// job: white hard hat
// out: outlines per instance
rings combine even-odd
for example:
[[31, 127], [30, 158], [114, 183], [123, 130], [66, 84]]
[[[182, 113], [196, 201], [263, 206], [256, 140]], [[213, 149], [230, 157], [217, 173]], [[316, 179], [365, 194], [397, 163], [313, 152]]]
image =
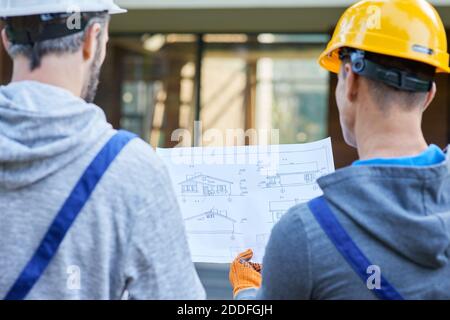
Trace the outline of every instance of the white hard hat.
[[106, 11], [110, 14], [118, 14], [127, 12], [127, 10], [121, 8], [115, 4], [113, 0], [34, 0], [0, 0], [0, 16], [3, 17], [28, 16], [33, 15], [59, 13], [80, 12], [99, 12]]

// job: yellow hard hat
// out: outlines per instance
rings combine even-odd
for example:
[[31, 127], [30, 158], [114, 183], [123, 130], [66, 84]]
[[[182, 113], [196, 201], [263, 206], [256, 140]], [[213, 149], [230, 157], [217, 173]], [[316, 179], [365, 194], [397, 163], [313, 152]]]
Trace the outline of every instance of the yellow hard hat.
[[425, 0], [363, 0], [346, 10], [338, 23], [333, 36], [326, 49], [320, 56], [319, 61], [320, 65], [331, 72], [338, 73], [340, 68], [339, 49], [347, 47], [385, 55], [417, 61], [436, 67], [436, 72], [445, 73], [450, 73], [449, 62], [449, 55], [447, 51], [447, 41], [445, 29], [441, 19], [434, 7]]

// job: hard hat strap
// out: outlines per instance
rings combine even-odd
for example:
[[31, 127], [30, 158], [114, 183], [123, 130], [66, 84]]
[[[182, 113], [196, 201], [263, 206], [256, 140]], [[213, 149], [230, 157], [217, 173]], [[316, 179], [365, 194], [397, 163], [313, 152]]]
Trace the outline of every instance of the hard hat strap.
[[381, 66], [366, 59], [366, 67], [359, 74], [366, 77], [374, 80], [378, 80], [388, 85], [396, 88], [403, 91], [420, 92], [427, 92], [431, 90], [433, 81], [422, 80], [403, 71], [394, 69], [388, 69]]
[[387, 85], [403, 91], [416, 92], [427, 92], [431, 90], [433, 82], [432, 80], [421, 79], [416, 76], [404, 71], [394, 68], [388, 68], [369, 60], [365, 56], [365, 52], [360, 50], [355, 50], [346, 55], [350, 57], [353, 72], [357, 74], [376, 81], [380, 81]]
[[78, 33], [84, 31], [90, 19], [96, 15], [92, 13], [82, 13], [80, 16], [80, 25], [72, 28], [69, 27], [68, 20], [70, 16], [66, 14], [56, 15], [40, 15], [24, 17], [6, 18], [6, 32], [9, 40], [12, 44], [29, 45], [33, 46], [35, 43], [47, 40], [60, 38]]

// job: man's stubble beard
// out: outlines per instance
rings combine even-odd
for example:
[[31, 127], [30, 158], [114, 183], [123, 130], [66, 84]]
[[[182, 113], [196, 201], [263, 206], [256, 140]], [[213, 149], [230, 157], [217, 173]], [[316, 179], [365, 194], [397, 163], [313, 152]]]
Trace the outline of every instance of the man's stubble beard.
[[81, 97], [88, 103], [93, 103], [96, 95], [99, 83], [100, 75], [102, 64], [100, 61], [101, 55], [101, 48], [102, 47], [98, 46], [95, 53], [94, 58], [91, 65], [89, 77], [83, 88]]

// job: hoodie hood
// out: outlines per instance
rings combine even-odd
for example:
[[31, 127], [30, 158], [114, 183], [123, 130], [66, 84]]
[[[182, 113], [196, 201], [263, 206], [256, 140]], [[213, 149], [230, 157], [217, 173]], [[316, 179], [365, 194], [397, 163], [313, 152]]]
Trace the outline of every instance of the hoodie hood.
[[103, 111], [95, 105], [88, 103], [64, 89], [32, 81], [24, 81], [22, 82], [14, 82], [6, 86], [0, 86], [0, 188], [11, 190], [28, 186], [52, 174], [67, 165], [85, 152], [96, 143], [101, 136], [111, 128], [107, 122]]
[[363, 231], [371, 237], [379, 241], [390, 250], [414, 263], [423, 267], [435, 269], [441, 268], [449, 263], [450, 246], [450, 160], [447, 154], [447, 161], [435, 166], [422, 167], [376, 166], [350, 167], [337, 171], [331, 175], [320, 178], [318, 182], [328, 202], [342, 214], [351, 220]]

